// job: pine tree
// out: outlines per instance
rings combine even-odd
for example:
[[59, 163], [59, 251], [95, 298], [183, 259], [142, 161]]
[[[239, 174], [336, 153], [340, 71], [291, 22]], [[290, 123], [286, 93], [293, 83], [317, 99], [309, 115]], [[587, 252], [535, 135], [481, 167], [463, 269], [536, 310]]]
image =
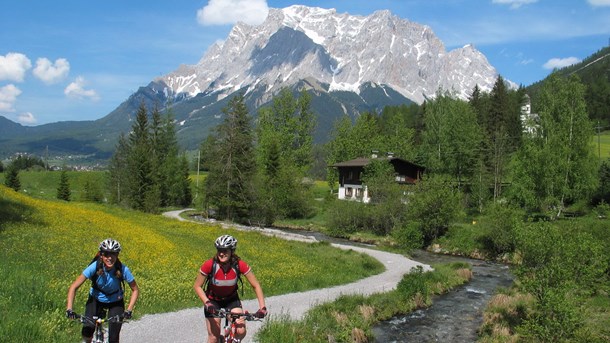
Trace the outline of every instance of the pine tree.
[[94, 181], [91, 177], [87, 177], [84, 184], [83, 188], [82, 199], [83, 201], [96, 202], [102, 202], [104, 198], [101, 188], [99, 183]]
[[230, 99], [227, 107], [223, 108], [224, 120], [216, 129], [216, 139], [218, 143], [217, 149], [213, 152], [214, 156], [206, 182], [206, 202], [216, 207], [218, 218], [234, 221], [246, 221], [251, 214], [253, 194], [253, 180], [255, 173], [255, 159], [253, 145], [253, 135], [247, 108], [244, 102], [244, 97], [242, 93]]
[[510, 93], [502, 76], [499, 75], [490, 94], [489, 101], [489, 106], [484, 114], [482, 124], [484, 128], [486, 146], [483, 148], [487, 151], [485, 162], [487, 168], [493, 177], [493, 198], [498, 199], [502, 193], [502, 185], [506, 176], [508, 163], [510, 159], [511, 154], [518, 148], [521, 135], [520, 114], [520, 104], [514, 100], [513, 95]]
[[7, 169], [5, 181], [5, 185], [10, 188], [11, 188], [17, 192], [20, 190], [21, 186], [19, 175], [19, 169], [13, 164], [9, 164], [8, 168]]
[[[325, 146], [326, 154], [326, 163], [329, 167], [335, 163], [344, 161], [357, 157], [356, 152], [351, 142], [352, 122], [348, 115], [345, 114], [335, 121], [331, 138]], [[334, 191], [338, 180], [338, 174], [336, 168], [328, 168], [327, 181], [331, 190]]]
[[110, 194], [110, 203], [121, 204], [127, 203], [125, 194], [128, 194], [127, 190], [129, 186], [129, 180], [128, 160], [130, 153], [130, 149], [129, 142], [123, 133], [121, 133], [118, 140], [114, 153], [109, 162], [109, 178], [108, 182]]
[[59, 184], [57, 190], [57, 199], [63, 200], [66, 201], [70, 201], [70, 198], [71, 194], [68, 176], [65, 167], [64, 167], [60, 175], [60, 179]]
[[284, 88], [273, 100], [273, 105], [260, 111], [257, 133], [258, 148], [257, 152], [258, 162], [261, 171], [259, 187], [260, 203], [264, 203], [265, 221], [269, 225], [274, 217], [281, 217], [300, 218], [310, 213], [311, 209], [308, 198], [309, 187], [302, 181], [312, 167], [313, 159], [313, 131], [315, 124], [314, 116], [310, 108], [310, 96], [304, 90], [296, 100], [290, 90]]
[[175, 204], [184, 207], [190, 206], [193, 200], [191, 188], [191, 183], [189, 169], [189, 163], [186, 154], [183, 154], [180, 159], [179, 166], [179, 172], [177, 173], [178, 177], [177, 187], [179, 191], [179, 195], [174, 201]]
[[152, 153], [152, 149], [149, 130], [150, 128], [147, 115], [147, 111], [143, 103], [141, 103], [136, 115], [136, 120], [132, 127], [132, 132], [129, 138], [130, 153], [128, 157], [128, 163], [129, 181], [127, 189], [127, 200], [130, 207], [139, 210], [147, 212], [156, 212], [160, 202], [158, 185], [155, 182], [155, 176], [153, 166]]

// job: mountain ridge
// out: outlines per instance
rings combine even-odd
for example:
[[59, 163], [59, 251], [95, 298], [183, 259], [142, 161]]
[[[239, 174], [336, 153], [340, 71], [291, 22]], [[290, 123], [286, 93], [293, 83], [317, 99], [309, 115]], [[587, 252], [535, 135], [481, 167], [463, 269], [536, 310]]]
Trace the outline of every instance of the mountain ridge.
[[[368, 16], [354, 16], [331, 9], [296, 5], [281, 9], [271, 9], [265, 22], [256, 26], [237, 23], [222, 44], [212, 44], [196, 65], [183, 65], [141, 87], [107, 115], [97, 120], [74, 125], [74, 130], [70, 133], [53, 124], [43, 125], [32, 134], [0, 142], [0, 152], [6, 156], [9, 152], [22, 151], [29, 146], [39, 147], [62, 138], [77, 138], [78, 152], [91, 145], [104, 157], [112, 152], [120, 134], [129, 132], [138, 107], [142, 102], [150, 109], [157, 105], [161, 110], [170, 110], [176, 122], [178, 142], [185, 149], [195, 150], [211, 129], [222, 122], [222, 109], [233, 95], [243, 93], [250, 113], [255, 117], [259, 108], [268, 105], [276, 93], [287, 86], [296, 94], [304, 89], [312, 96], [311, 107], [317, 113], [318, 127], [315, 133], [315, 141], [319, 143], [328, 139], [334, 119], [346, 114], [353, 118], [365, 111], [379, 112], [386, 106], [421, 102], [435, 95], [439, 89], [448, 90], [465, 99], [476, 84], [483, 91], [490, 90], [498, 74], [483, 55], [470, 44], [447, 52], [430, 27], [403, 19], [386, 10], [377, 11]], [[61, 151], [68, 151], [70, 146], [62, 146]]]

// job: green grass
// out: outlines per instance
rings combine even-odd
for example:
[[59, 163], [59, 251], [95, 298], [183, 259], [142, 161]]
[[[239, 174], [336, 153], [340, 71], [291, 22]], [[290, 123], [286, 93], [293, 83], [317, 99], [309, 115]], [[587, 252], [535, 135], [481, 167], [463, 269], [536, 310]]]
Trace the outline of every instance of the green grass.
[[[42, 171], [20, 171], [19, 176], [21, 187], [20, 192], [37, 198], [48, 199], [56, 199], [61, 172], [59, 171]], [[69, 171], [67, 172], [71, 194], [70, 201], [82, 201], [86, 181], [92, 182], [98, 185], [105, 199], [108, 199], [110, 194], [107, 188], [107, 181], [108, 173], [105, 171]], [[197, 189], [197, 183], [201, 189], [208, 173], [202, 172], [198, 175], [193, 172], [190, 174], [192, 193], [193, 197], [197, 196], [202, 197], [201, 191]], [[0, 172], [0, 184], [4, 184], [5, 174]]]
[[[59, 171], [19, 171], [19, 178], [21, 185], [20, 192], [27, 194], [34, 197], [45, 199], [56, 199], [61, 172]], [[67, 174], [69, 180], [69, 184], [71, 192], [71, 200], [80, 200], [84, 191], [84, 187], [87, 180], [97, 183], [103, 191], [105, 190], [106, 180], [106, 172], [100, 171], [90, 171], [86, 172], [78, 171], [68, 171]], [[0, 177], [0, 184], [4, 184], [5, 175], [1, 172]], [[103, 193], [107, 196], [106, 192]]]
[[610, 131], [605, 131], [600, 133], [600, 135], [594, 135], [592, 138], [592, 144], [594, 148], [595, 155], [600, 157], [601, 161], [610, 158]]
[[[3, 262], [0, 266], [0, 274], [4, 278], [0, 284], [0, 336], [6, 342], [62, 342], [76, 340], [79, 336], [80, 326], [64, 318], [66, 292], [70, 284], [85, 267], [97, 249], [97, 245], [103, 238], [112, 237], [120, 241], [123, 247], [120, 259], [131, 268], [142, 291], [135, 312], [137, 317], [147, 313], [172, 311], [201, 305], [191, 287], [200, 264], [214, 253], [213, 240], [228, 231], [217, 226], [188, 223], [98, 204], [39, 199], [15, 192], [2, 185], [0, 189], [0, 250], [3, 254]], [[343, 284], [381, 272], [383, 268], [379, 262], [365, 255], [333, 248], [325, 243], [309, 244], [268, 237], [256, 233], [230, 230], [240, 242], [237, 253], [251, 265], [267, 296]], [[74, 310], [82, 313], [88, 287], [87, 283], [79, 290]], [[254, 296], [246, 281], [244, 299]]]

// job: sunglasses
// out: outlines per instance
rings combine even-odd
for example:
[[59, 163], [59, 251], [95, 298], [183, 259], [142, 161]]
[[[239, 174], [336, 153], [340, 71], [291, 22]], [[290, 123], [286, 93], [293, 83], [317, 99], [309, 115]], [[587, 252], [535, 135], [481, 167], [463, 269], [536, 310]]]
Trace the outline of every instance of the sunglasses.
[[227, 254], [232, 251], [230, 250], [232, 249], [217, 249], [217, 253]]
[[105, 257], [107, 257], [114, 256], [114, 257], [118, 256], [118, 253], [116, 252], [110, 252], [104, 251], [100, 253], [102, 254], [101, 255]]

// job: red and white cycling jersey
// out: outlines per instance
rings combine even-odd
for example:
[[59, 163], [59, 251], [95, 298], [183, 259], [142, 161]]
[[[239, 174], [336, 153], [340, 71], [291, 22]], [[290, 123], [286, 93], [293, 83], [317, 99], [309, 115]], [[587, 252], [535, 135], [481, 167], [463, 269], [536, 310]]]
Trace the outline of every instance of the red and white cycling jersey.
[[[232, 266], [227, 266], [224, 268], [218, 263], [214, 263], [213, 259], [209, 259], [202, 264], [200, 271], [206, 278], [210, 275], [215, 275], [210, 280], [209, 284], [206, 290], [206, 294], [210, 299], [219, 300], [237, 295], [237, 284], [238, 280], [236, 272]], [[247, 263], [239, 259], [238, 266], [240, 274], [244, 275], [250, 272], [251, 268]], [[214, 266], [215, 271], [211, 271]]]

